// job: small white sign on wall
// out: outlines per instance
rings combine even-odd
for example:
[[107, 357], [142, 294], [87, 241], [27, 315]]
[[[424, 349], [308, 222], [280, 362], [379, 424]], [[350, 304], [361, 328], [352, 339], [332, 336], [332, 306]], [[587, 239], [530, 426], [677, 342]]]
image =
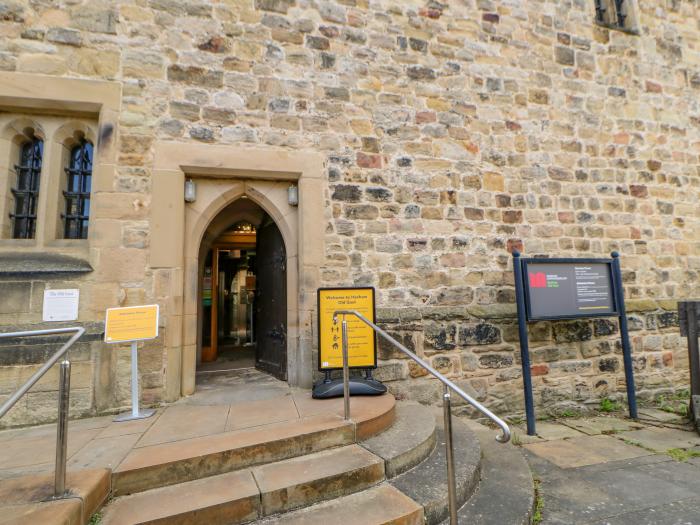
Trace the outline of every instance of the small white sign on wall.
[[79, 289], [54, 289], [54, 290], [44, 290], [43, 309], [43, 321], [70, 321], [77, 320], [78, 316], [79, 300]]

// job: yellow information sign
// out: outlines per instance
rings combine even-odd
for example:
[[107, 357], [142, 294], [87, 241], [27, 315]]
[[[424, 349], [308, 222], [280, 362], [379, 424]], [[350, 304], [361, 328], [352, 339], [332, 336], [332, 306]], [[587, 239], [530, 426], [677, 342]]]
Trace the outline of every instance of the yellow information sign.
[[150, 339], [155, 339], [158, 335], [158, 327], [159, 305], [147, 305], [145, 306], [139, 306], [107, 309], [106, 313], [105, 330], [105, 342], [110, 343], [117, 343]]
[[[343, 365], [342, 358], [342, 335], [341, 324], [343, 316], [339, 315], [335, 323], [333, 317], [335, 311], [342, 310], [356, 310], [372, 322], [375, 323], [375, 311], [374, 288], [323, 288], [318, 290], [319, 370], [341, 369]], [[356, 317], [348, 314], [346, 318], [348, 325], [348, 354], [349, 368], [373, 368], [377, 367], [376, 341], [373, 330]]]

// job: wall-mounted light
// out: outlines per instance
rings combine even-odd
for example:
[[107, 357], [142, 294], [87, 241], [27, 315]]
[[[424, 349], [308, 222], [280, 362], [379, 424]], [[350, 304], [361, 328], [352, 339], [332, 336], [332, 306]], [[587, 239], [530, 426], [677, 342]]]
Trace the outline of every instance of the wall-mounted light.
[[296, 185], [290, 185], [288, 188], [288, 204], [291, 206], [298, 206], [299, 202], [298, 186]]
[[189, 203], [195, 202], [196, 198], [196, 186], [193, 180], [188, 177], [185, 182], [184, 195], [184, 200]]

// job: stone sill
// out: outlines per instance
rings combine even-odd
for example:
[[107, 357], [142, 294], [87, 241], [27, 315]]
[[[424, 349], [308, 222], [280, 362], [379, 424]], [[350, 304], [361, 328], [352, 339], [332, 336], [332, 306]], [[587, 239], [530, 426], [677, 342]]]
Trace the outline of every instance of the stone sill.
[[622, 27], [616, 25], [610, 24], [604, 22], [596, 21], [595, 24], [596, 25], [603, 28], [624, 33], [635, 36], [640, 36], [641, 32], [637, 29], [628, 28]]
[[59, 254], [43, 253], [34, 253], [30, 252], [20, 253], [0, 253], [0, 278], [13, 277], [27, 277], [55, 275], [58, 274], [63, 275], [67, 274], [78, 275], [92, 272], [93, 268], [87, 261], [79, 258]]

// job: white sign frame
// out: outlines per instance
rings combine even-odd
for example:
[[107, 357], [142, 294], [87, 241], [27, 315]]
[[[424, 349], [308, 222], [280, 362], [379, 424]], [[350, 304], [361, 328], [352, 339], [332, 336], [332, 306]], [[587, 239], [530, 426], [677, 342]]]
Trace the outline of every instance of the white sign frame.
[[79, 289], [45, 289], [43, 296], [42, 319], [45, 322], [74, 321], [78, 319], [79, 307]]

